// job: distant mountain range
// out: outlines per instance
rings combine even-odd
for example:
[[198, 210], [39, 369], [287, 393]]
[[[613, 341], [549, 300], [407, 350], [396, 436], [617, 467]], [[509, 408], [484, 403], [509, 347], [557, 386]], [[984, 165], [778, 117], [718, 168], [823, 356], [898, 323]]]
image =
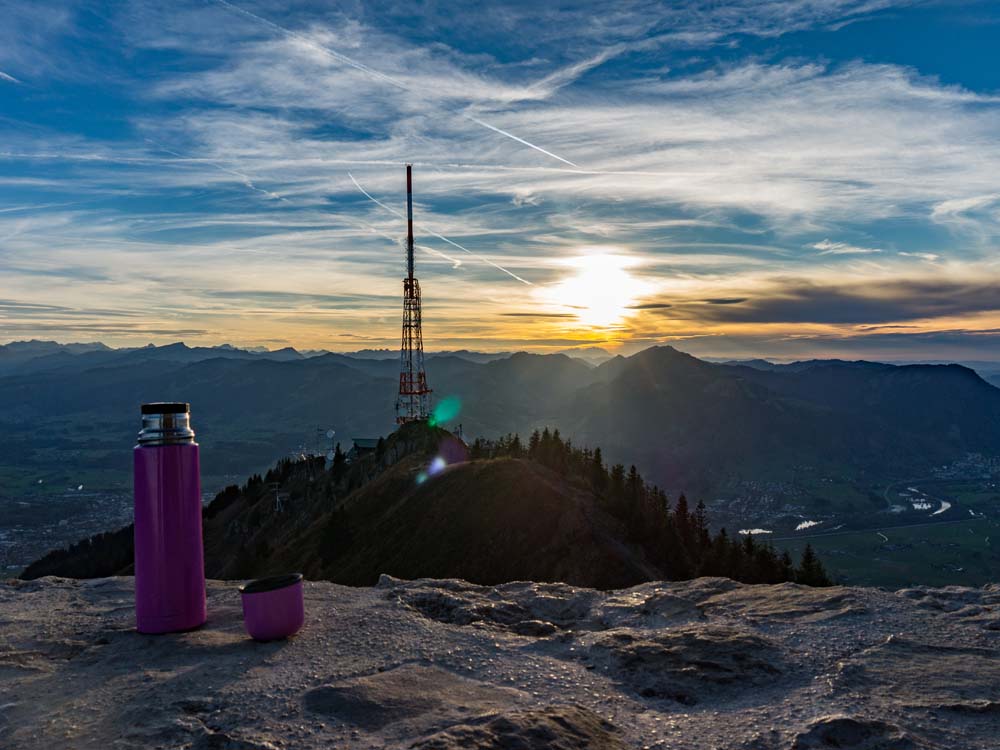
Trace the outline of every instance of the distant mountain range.
[[[629, 357], [616, 356], [598, 365], [562, 354], [542, 355], [519, 353], [483, 361], [465, 352], [429, 355], [427, 369], [435, 400], [451, 397], [462, 405], [450, 426], [462, 425], [465, 437], [494, 436], [550, 424], [577, 442], [605, 447], [607, 460], [634, 461], [650, 480], [665, 488], [703, 492], [729, 479], [779, 479], [804, 470], [872, 477], [895, 476], [952, 460], [972, 451], [1000, 456], [1000, 391], [967, 367], [956, 365], [904, 365], [819, 360], [785, 365], [753, 363], [709, 363], [667, 347], [654, 347]], [[385, 359], [330, 353], [307, 356], [292, 349], [256, 353], [231, 347], [188, 347], [183, 344], [114, 350], [98, 344], [68, 345], [28, 341], [0, 347], [0, 425], [2, 494], [17, 494], [19, 481], [71, 482], [78, 471], [99, 471], [127, 483], [140, 403], [155, 400], [190, 400], [206, 476], [241, 476], [260, 470], [301, 445], [317, 445], [328, 428], [346, 445], [352, 437], [386, 435], [394, 429], [393, 406], [398, 380], [396, 353]]]
[[[51, 341], [30, 340], [0, 345], [0, 376], [63, 369], [77, 370], [109, 365], [156, 361], [165, 361], [191, 363], [215, 358], [251, 360], [291, 361], [333, 354], [326, 350], [297, 350], [291, 347], [269, 350], [263, 347], [240, 348], [227, 344], [210, 347], [189, 347], [182, 342], [161, 346], [150, 345], [132, 348], [112, 348], [100, 343], [77, 343], [63, 344]], [[427, 351], [426, 358], [453, 357], [479, 363], [484, 363], [510, 357], [512, 352], [484, 352], [458, 350], [454, 351]], [[613, 358], [610, 353], [598, 347], [585, 347], [558, 352], [595, 365]], [[365, 349], [336, 355], [354, 360], [398, 360], [399, 350], [381, 349]]]
[[[938, 365], [959, 364], [975, 371], [984, 379], [994, 385], [1000, 387], [1000, 361], [970, 361], [954, 362], [943, 360], [930, 360], [926, 361], [909, 361], [891, 363], [898, 365]], [[787, 363], [778, 363], [762, 358], [741, 360], [718, 360], [718, 363], [737, 366], [745, 366], [761, 370], [777, 371], [784, 370], [799, 370], [806, 369], [820, 362], [830, 363], [834, 362], [847, 363], [843, 360], [818, 360], [798, 361]]]

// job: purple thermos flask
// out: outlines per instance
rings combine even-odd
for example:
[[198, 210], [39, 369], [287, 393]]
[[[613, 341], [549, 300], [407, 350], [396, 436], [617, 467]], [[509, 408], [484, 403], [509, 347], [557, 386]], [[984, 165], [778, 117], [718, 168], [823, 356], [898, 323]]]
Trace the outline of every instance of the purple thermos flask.
[[186, 630], [202, 625], [206, 619], [206, 601], [203, 553], [199, 451], [189, 419], [189, 405], [185, 403], [152, 403], [141, 405], [142, 426], [134, 452], [134, 543], [136, 618], [138, 632], [152, 634]]

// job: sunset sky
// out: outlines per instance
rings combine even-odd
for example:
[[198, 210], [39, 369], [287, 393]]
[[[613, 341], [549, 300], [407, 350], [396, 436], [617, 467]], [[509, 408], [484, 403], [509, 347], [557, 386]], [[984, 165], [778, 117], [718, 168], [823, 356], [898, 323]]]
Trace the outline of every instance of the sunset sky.
[[173, 343], [339, 349], [398, 347], [402, 289], [406, 162], [414, 163], [415, 214], [426, 348], [553, 351], [592, 345], [626, 353], [660, 342], [703, 356], [998, 360], [1000, 345], [1000, 3], [833, 0], [570, 4], [390, 2], [0, 2], [0, 341], [35, 338], [128, 345]]

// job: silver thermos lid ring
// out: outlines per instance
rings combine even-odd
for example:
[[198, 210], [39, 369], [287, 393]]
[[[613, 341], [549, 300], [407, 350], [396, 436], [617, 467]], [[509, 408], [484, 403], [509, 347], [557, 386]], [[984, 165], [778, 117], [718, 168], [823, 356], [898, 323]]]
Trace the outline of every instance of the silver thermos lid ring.
[[190, 404], [183, 402], [152, 402], [141, 405], [142, 428], [138, 436], [139, 445], [168, 445], [194, 443], [194, 432], [190, 425]]

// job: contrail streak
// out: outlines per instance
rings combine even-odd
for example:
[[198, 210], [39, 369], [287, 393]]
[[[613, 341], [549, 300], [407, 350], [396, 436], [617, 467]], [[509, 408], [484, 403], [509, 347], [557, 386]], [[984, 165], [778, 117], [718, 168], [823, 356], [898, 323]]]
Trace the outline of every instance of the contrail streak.
[[83, 203], [92, 202], [98, 199], [92, 199], [88, 201], [78, 201], [55, 203], [17, 206], [11, 207], [0, 208], [0, 213], [7, 213], [25, 211], [39, 210], [51, 208], [78, 205]]
[[[252, 190], [263, 194], [270, 198], [291, 204], [286, 198], [270, 191], [257, 187], [247, 174], [226, 167], [214, 161], [206, 159], [197, 159], [224, 172], [240, 178], [244, 185]], [[529, 285], [533, 284], [487, 258], [476, 253], [422, 225], [417, 224], [422, 230], [446, 242], [523, 283]], [[402, 214], [373, 196], [360, 185], [349, 171], [349, 177], [357, 188], [367, 197], [381, 207], [387, 210], [400, 218], [405, 218]], [[452, 263], [454, 268], [461, 267], [461, 260], [429, 247], [418, 244], [419, 249], [445, 259]], [[182, 159], [188, 159], [183, 155], [170, 149], [150, 139], [145, 140], [164, 152]], [[374, 227], [367, 225], [371, 229], [393, 241], [397, 240]]]
[[[225, 167], [211, 160], [199, 158], [197, 161], [206, 163], [232, 175], [239, 177], [248, 188], [272, 198], [291, 204], [287, 199], [277, 194], [257, 187], [246, 174]], [[419, 249], [447, 260], [452, 263], [454, 268], [460, 267], [462, 262], [458, 259], [432, 248], [421, 245], [416, 245]], [[145, 140], [165, 152], [182, 159], [188, 158], [147, 138]], [[363, 190], [351, 175], [352, 182], [371, 199], [388, 210], [397, 213], [388, 206], [382, 203]], [[368, 224], [361, 222], [368, 228], [394, 242], [399, 240]], [[451, 241], [441, 237], [446, 241]]]
[[501, 129], [470, 115], [463, 114], [463, 116], [472, 121], [499, 134], [514, 140], [568, 165], [575, 168], [579, 166], [568, 160], [529, 142], [507, 131]]
[[[206, 163], [225, 173], [238, 177], [247, 188], [262, 194], [269, 198], [279, 200], [286, 203], [291, 203], [287, 199], [276, 193], [257, 187], [247, 174], [229, 168], [214, 161], [206, 159], [198, 160]], [[187, 159], [183, 155], [155, 142], [150, 139], [146, 138], [147, 142], [152, 144], [158, 149], [181, 159]]]
[[410, 90], [405, 84], [333, 49], [317, 43], [306, 36], [282, 26], [252, 12], [231, 3], [226, 0], [215, 0], [220, 4], [251, 19], [266, 25], [273, 30], [302, 42], [314, 48], [345, 64], [355, 68], [383, 82], [404, 90]]
[[[414, 90], [407, 84], [381, 72], [324, 45], [319, 44], [308, 37], [298, 33], [225, 0], [214, 0], [220, 5], [265, 25], [273, 30], [303, 43], [323, 53], [340, 62], [356, 69], [386, 84], [419, 96], [419, 92]], [[464, 112], [454, 112], [463, 118], [566, 164], [575, 167], [574, 163], [522, 138], [492, 125]]]
[[[534, 284], [487, 258], [476, 253], [446, 237], [433, 231], [424, 225], [416, 223], [420, 229], [445, 242], [461, 250], [515, 279], [520, 282], [533, 287]], [[403, 214], [374, 197], [359, 184], [352, 174], [348, 171], [348, 176], [360, 192], [376, 204], [400, 218], [405, 218]]]
[[[433, 248], [424, 245], [414, 244], [418, 249], [445, 259], [452, 263], [455, 269], [459, 268], [462, 264], [461, 260], [450, 256]], [[398, 244], [399, 239], [365, 222], [359, 222], [365, 227], [392, 242]]]

